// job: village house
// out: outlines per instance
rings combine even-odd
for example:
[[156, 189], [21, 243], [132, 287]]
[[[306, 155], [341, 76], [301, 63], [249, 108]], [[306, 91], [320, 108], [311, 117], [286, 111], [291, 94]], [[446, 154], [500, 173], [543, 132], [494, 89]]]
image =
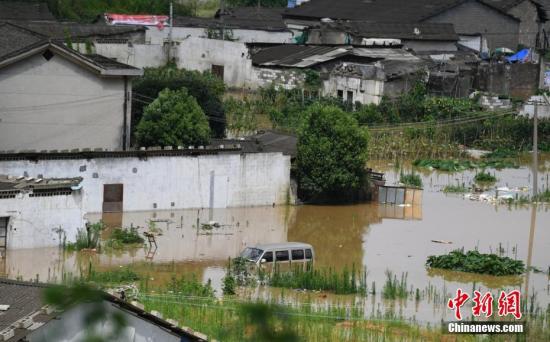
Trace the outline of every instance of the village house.
[[[44, 302], [44, 292], [50, 285], [35, 282], [19, 281], [0, 278], [0, 303], [2, 307], [0, 323], [0, 340], [13, 342], [20, 341], [60, 341], [75, 342], [85, 340], [87, 331], [92, 331], [103, 338], [110, 338], [116, 328], [112, 320], [108, 320], [116, 314], [124, 323], [116, 340], [122, 342], [153, 341], [193, 342], [206, 341], [208, 336], [179, 325], [174, 319], [163, 319], [160, 313], [153, 311], [149, 312], [145, 311], [143, 305], [137, 302], [127, 302], [118, 294], [100, 293], [101, 299], [96, 302], [79, 302], [60, 311]], [[103, 319], [99, 319], [95, 324], [87, 324], [86, 317], [92, 314], [97, 315], [98, 310], [105, 314]]]
[[129, 137], [132, 78], [143, 74], [142, 70], [113, 60], [97, 54], [82, 54], [45, 36], [12, 23], [2, 23], [0, 27], [0, 92], [2, 99], [0, 106], [0, 150], [34, 150], [88, 148], [124, 149], [129, 146]]
[[[319, 74], [321, 83], [317, 91], [319, 95], [336, 97], [349, 103], [378, 104], [384, 95], [392, 97], [409, 89], [420, 71], [426, 70], [427, 62], [400, 48], [375, 48], [344, 46], [288, 45], [280, 45], [259, 50], [252, 57], [252, 61], [257, 71], [257, 83], [261, 86], [268, 86], [272, 85], [289, 89], [306, 87], [306, 70], [311, 69]], [[310, 91], [308, 96], [317, 96]]]
[[79, 229], [83, 229], [85, 225], [84, 217], [83, 196], [81, 189], [82, 177], [53, 179], [43, 178], [41, 174], [33, 177], [22, 175], [16, 176], [0, 175], [0, 255], [8, 249], [15, 249], [32, 248], [61, 245], [65, 240], [73, 241]]
[[485, 45], [489, 51], [503, 47], [516, 50], [519, 45], [529, 47], [538, 47], [546, 44], [546, 35], [542, 28], [547, 19], [545, 10], [539, 2], [531, 0], [445, 0], [436, 2], [429, 0], [416, 0], [410, 1], [396, 0], [374, 1], [343, 0], [336, 3], [330, 0], [311, 0], [293, 8], [289, 8], [283, 15], [288, 27], [296, 31], [303, 30], [322, 21], [335, 20], [341, 20], [364, 21], [372, 23], [441, 23], [452, 24], [462, 43], [479, 51], [484, 51]]

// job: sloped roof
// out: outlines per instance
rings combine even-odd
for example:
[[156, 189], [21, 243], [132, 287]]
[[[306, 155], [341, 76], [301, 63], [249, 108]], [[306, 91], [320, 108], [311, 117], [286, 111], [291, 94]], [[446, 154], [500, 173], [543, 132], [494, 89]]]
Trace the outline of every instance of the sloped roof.
[[146, 28], [142, 26], [126, 25], [114, 26], [116, 25], [107, 25], [103, 23], [93, 24], [85, 24], [70, 22], [47, 22], [49, 23], [30, 21], [14, 21], [13, 23], [17, 25], [42, 34], [53, 39], [65, 39], [67, 34], [74, 38], [101, 37], [106, 37], [118, 35], [122, 35], [137, 32], [145, 32]]
[[282, 14], [285, 8], [243, 7], [225, 9], [223, 16], [219, 10], [214, 18], [206, 18], [183, 16], [178, 16], [174, 17], [174, 27], [194, 27], [218, 29], [222, 28], [233, 29], [244, 29], [270, 31], [288, 31], [283, 19]]
[[274, 66], [300, 68], [310, 67], [318, 64], [334, 60], [344, 56], [353, 56], [366, 58], [376, 60], [389, 59], [403, 61], [418, 59], [408, 52], [402, 49], [380, 48], [355, 48], [351, 46], [338, 46], [296, 45], [287, 45], [284, 44], [263, 49], [252, 55], [252, 60], [253, 64], [263, 66]]
[[4, 0], [0, 2], [0, 20], [43, 20], [47, 21], [51, 20], [55, 20], [55, 18], [49, 10], [47, 3], [42, 2], [16, 1]]
[[6, 66], [36, 54], [49, 50], [58, 54], [62, 55], [68, 59], [102, 76], [140, 76], [144, 73], [142, 70], [126, 64], [120, 63], [106, 57], [98, 55], [88, 55], [82, 54], [65, 46], [63, 43], [53, 41], [47, 37], [12, 23], [0, 23], [0, 55], [0, 69]]
[[345, 32], [355, 36], [359, 36], [365, 38], [390, 38], [414, 40], [427, 40], [450, 41], [458, 41], [458, 36], [454, 29], [453, 24], [448, 23], [399, 23], [395, 22], [389, 23], [357, 21], [336, 21], [338, 22], [320, 23], [319, 29], [324, 30], [333, 30]]
[[82, 182], [82, 177], [54, 179], [43, 179], [28, 177], [17, 177], [4, 175], [0, 175], [0, 191], [10, 191], [33, 190], [42, 190], [65, 189], [71, 189], [71, 187], [77, 186]]
[[[337, 1], [329, 0], [312, 0], [296, 7], [288, 9], [284, 12], [284, 16], [290, 18], [296, 17], [301, 18], [321, 19], [326, 18], [370, 21], [387, 22], [419, 22], [468, 1], [469, 0], [371, 0], [367, 1], [363, 0], [341, 0]], [[522, 2], [531, 0], [476, 0], [506, 15], [508, 10]]]

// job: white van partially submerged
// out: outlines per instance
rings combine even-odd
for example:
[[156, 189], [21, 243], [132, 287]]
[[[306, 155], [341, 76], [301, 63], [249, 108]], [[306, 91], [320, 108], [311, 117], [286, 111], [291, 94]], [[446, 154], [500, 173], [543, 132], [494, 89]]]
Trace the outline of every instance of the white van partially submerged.
[[297, 242], [287, 242], [283, 243], [264, 244], [248, 247], [241, 252], [240, 256], [248, 261], [257, 265], [270, 263], [299, 262], [309, 262], [314, 260], [315, 253], [313, 248], [310, 244]]

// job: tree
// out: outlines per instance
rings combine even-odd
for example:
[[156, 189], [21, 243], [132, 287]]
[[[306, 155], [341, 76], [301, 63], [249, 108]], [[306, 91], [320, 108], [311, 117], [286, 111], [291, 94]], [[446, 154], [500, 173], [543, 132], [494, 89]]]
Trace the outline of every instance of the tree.
[[185, 88], [178, 90], [172, 90], [166, 89], [160, 92], [158, 98], [145, 108], [143, 116], [137, 127], [136, 133], [136, 137], [140, 146], [149, 146], [158, 145], [162, 146], [195, 145], [203, 145], [209, 142], [210, 134], [210, 130], [206, 116], [198, 104], [195, 98], [191, 96]]
[[214, 137], [224, 137], [226, 124], [225, 114], [222, 99], [225, 90], [225, 86], [222, 80], [208, 72], [203, 73], [196, 71], [190, 71], [176, 68], [175, 66], [170, 65], [158, 68], [146, 68], [144, 72], [144, 76], [135, 82], [133, 86], [132, 120], [135, 124], [139, 123], [145, 106], [153, 99], [157, 97], [160, 91], [167, 88], [172, 90], [176, 90], [184, 87], [188, 89], [189, 94], [195, 98], [202, 109], [209, 119], [211, 129]]
[[366, 185], [366, 172], [365, 168], [367, 159], [368, 133], [366, 128], [361, 127], [352, 115], [335, 106], [315, 104], [306, 111], [306, 118], [305, 125], [301, 128], [298, 136], [297, 157], [297, 173], [300, 192], [303, 198], [313, 201], [348, 201], [355, 198]]

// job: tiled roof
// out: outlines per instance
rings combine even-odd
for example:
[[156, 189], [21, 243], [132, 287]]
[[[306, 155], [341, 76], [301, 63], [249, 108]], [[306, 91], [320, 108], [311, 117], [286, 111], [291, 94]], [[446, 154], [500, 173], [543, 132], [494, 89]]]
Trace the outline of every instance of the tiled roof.
[[51, 22], [17, 21], [12, 22], [17, 25], [42, 34], [54, 39], [62, 39], [64, 40], [68, 33], [72, 38], [102, 37], [106, 37], [122, 35], [137, 32], [145, 32], [146, 28], [142, 26], [124, 25], [117, 26], [111, 25], [107, 25], [102, 23], [94, 24], [85, 24], [69, 22]]
[[458, 40], [458, 36], [455, 31], [453, 24], [441, 23], [400, 23], [394, 22], [388, 23], [357, 21], [338, 21], [329, 23], [321, 23], [318, 29], [325, 30], [333, 30], [346, 32], [352, 35], [364, 38], [389, 38], [415, 40], [438, 40], [445, 41], [447, 40], [454, 41]]
[[[456, 6], [468, 0], [354, 0], [341, 0], [337, 1], [329, 0], [312, 0], [299, 6], [286, 10], [283, 16], [291, 18], [304, 18], [319, 19], [324, 18], [358, 20], [367, 21], [390, 22], [418, 22]], [[476, 0], [505, 14], [509, 9], [526, 0]]]
[[0, 61], [10, 57], [19, 53], [19, 51], [25, 50], [45, 42], [46, 37], [40, 34], [9, 23], [0, 23]]
[[378, 60], [387, 59], [404, 61], [418, 59], [408, 52], [402, 49], [382, 48], [361, 48], [349, 46], [328, 46], [306, 45], [280, 45], [263, 49], [252, 55], [252, 61], [254, 65], [269, 66], [277, 66], [303, 68], [334, 60], [346, 56], [353, 56], [373, 60]]
[[16, 61], [18, 57], [26, 57], [24, 53], [37, 53], [49, 50], [61, 53], [68, 58], [82, 62], [81, 64], [87, 65], [100, 74], [110, 76], [138, 76], [142, 75], [142, 70], [116, 61], [103, 56], [94, 54], [86, 55], [66, 47], [63, 43], [53, 41], [47, 37], [30, 30], [11, 23], [0, 23], [0, 68]]
[[47, 179], [19, 176], [19, 177], [4, 175], [0, 175], [0, 191], [9, 191], [34, 190], [52, 190], [71, 189], [71, 187], [78, 186], [82, 181], [82, 177], [55, 179]]
[[38, 311], [43, 307], [42, 298], [43, 285], [26, 282], [22, 282], [5, 279], [0, 279], [0, 305], [9, 305], [8, 309], [4, 311], [0, 311], [0, 331], [10, 327], [16, 321]]
[[44, 2], [15, 1], [5, 0], [0, 2], [0, 20], [55, 20], [55, 18], [49, 10], [48, 5]]
[[223, 15], [218, 11], [215, 18], [202, 18], [196, 17], [178, 16], [174, 18], [174, 27], [195, 27], [217, 29], [221, 28], [232, 29], [242, 29], [272, 31], [287, 31], [287, 28], [283, 21], [282, 14], [284, 8], [272, 8], [241, 7], [226, 9]]

